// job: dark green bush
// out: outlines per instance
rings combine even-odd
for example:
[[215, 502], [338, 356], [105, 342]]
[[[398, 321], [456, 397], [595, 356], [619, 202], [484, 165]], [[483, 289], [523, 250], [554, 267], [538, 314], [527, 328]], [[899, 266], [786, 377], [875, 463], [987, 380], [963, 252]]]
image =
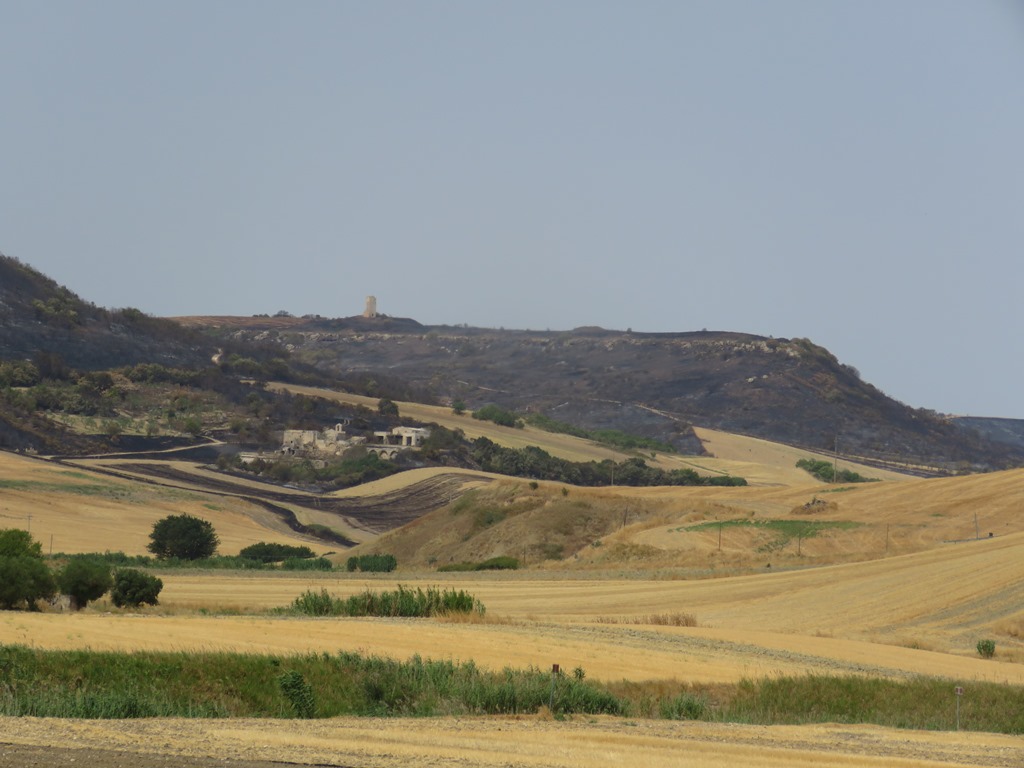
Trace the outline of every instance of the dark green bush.
[[395, 570], [397, 566], [397, 560], [393, 555], [387, 554], [371, 554], [367, 555], [349, 557], [346, 563], [346, 571], [353, 572], [357, 570], [364, 572], [390, 572]]
[[834, 463], [829, 461], [808, 459], [797, 460], [796, 466], [810, 473], [817, 479], [823, 482], [854, 483], [874, 482], [874, 478], [868, 478], [852, 471], [843, 469], [836, 472], [836, 467]]
[[468, 562], [445, 565], [438, 568], [438, 572], [457, 572], [474, 571], [497, 570], [514, 570], [519, 568], [519, 563], [518, 559], [507, 556], [500, 556], [476, 563]]
[[516, 413], [501, 408], [495, 405], [491, 404], [476, 410], [471, 414], [473, 418], [479, 420], [486, 420], [502, 426], [521, 428], [525, 425], [523, 421]]
[[276, 543], [260, 542], [243, 548], [239, 553], [239, 557], [251, 559], [266, 563], [283, 561], [290, 558], [312, 558], [316, 555], [309, 547]]
[[292, 670], [281, 674], [278, 678], [278, 684], [282, 693], [291, 705], [297, 717], [307, 719], [314, 717], [315, 711], [315, 700], [312, 688], [306, 681], [301, 673]]
[[158, 605], [158, 596], [163, 586], [162, 580], [155, 576], [135, 569], [120, 569], [115, 573], [111, 593], [111, 599], [116, 607], [137, 607], [143, 604]]
[[994, 641], [990, 639], [983, 639], [978, 641], [976, 647], [978, 654], [984, 658], [992, 658], [994, 655], [996, 646]]

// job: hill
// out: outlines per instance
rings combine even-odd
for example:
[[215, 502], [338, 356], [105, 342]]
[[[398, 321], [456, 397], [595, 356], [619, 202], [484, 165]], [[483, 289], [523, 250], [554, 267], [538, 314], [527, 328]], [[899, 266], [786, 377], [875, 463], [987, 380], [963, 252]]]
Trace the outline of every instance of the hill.
[[853, 367], [840, 363], [830, 352], [806, 339], [780, 339], [728, 332], [640, 333], [609, 331], [597, 328], [541, 332], [420, 325], [408, 320], [360, 317], [343, 319], [293, 318], [284, 329], [271, 318], [178, 318], [181, 322], [230, 340], [255, 339], [286, 345], [295, 359], [307, 361], [347, 382], [352, 389], [373, 396], [386, 380], [400, 378], [424, 400], [441, 404], [462, 401], [470, 409], [491, 403], [525, 414], [536, 413], [589, 429], [614, 429], [659, 439], [689, 453], [700, 450], [692, 425], [763, 438], [812, 450], [829, 451], [931, 473], [1011, 467], [1024, 463], [1024, 446], [1013, 442], [995, 442], [970, 424], [900, 403], [864, 381]]
[[19, 260], [0, 254], [0, 360], [36, 360], [52, 367], [67, 366], [84, 370], [98, 370], [141, 363], [187, 366], [204, 365], [217, 350], [214, 343], [172, 321], [151, 317], [134, 308], [110, 310], [98, 307]]
[[955, 421], [966, 428], [973, 430], [989, 440], [1020, 448], [1024, 446], [1024, 420], [1016, 419], [977, 417], [957, 417]]
[[[1017, 431], [902, 405], [859, 377], [857, 371], [808, 339], [778, 339], [733, 332], [631, 333], [584, 326], [571, 331], [523, 331], [423, 325], [409, 318], [215, 317], [156, 319], [134, 309], [100, 309], [17, 259], [0, 256], [0, 362], [31, 360], [41, 380], [67, 378], [69, 369], [96, 371], [145, 363], [198, 370], [220, 361], [214, 372], [219, 376], [341, 382], [342, 387], [364, 395], [447, 405], [461, 401], [471, 410], [490, 403], [526, 415], [539, 415], [577, 429], [617, 431], [668, 443], [684, 454], [700, 454], [703, 445], [693, 427], [746, 435], [925, 475], [998, 469], [1024, 464], [1024, 446]], [[0, 445], [54, 449], [63, 438], [32, 415], [30, 403], [21, 403], [21, 413], [0, 415]]]

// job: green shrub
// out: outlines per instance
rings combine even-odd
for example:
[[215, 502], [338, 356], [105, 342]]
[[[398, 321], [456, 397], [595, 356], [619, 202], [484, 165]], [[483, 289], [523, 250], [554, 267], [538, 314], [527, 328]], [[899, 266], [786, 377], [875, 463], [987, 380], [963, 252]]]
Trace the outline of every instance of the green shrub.
[[371, 554], [367, 555], [349, 557], [346, 563], [346, 571], [353, 572], [357, 570], [364, 572], [390, 572], [395, 570], [397, 566], [397, 560], [393, 555], [387, 554]]
[[476, 563], [467, 562], [444, 565], [436, 569], [440, 572], [460, 572], [494, 570], [515, 570], [519, 568], [519, 563], [518, 559], [507, 556], [500, 556]]
[[79, 556], [71, 559], [60, 573], [57, 580], [61, 593], [71, 596], [73, 600], [73, 606], [77, 609], [84, 608], [88, 603], [97, 599], [107, 592], [112, 586], [112, 579], [109, 565], [99, 560], [85, 556]]
[[137, 607], [143, 604], [158, 605], [158, 596], [163, 586], [162, 580], [155, 576], [135, 569], [120, 569], [115, 573], [111, 593], [111, 599], [116, 607]]
[[277, 543], [260, 542], [243, 548], [239, 553], [240, 557], [251, 559], [266, 563], [283, 561], [288, 559], [305, 558], [315, 558], [315, 554], [308, 546], [300, 546]]
[[308, 590], [293, 601], [292, 608], [295, 612], [311, 616], [337, 616], [342, 615], [343, 605], [341, 600], [331, 596], [326, 589], [322, 589], [320, 593]]
[[522, 428], [524, 424], [523, 420], [515, 413], [501, 408], [495, 405], [491, 404], [476, 410], [471, 414], [473, 418], [479, 420], [487, 420], [499, 425], [518, 428]]
[[307, 719], [314, 717], [315, 711], [315, 698], [311, 687], [300, 672], [292, 670], [281, 674], [278, 678], [278, 685], [282, 693], [291, 705], [297, 717]]
[[995, 642], [990, 639], [983, 639], [978, 641], [976, 647], [978, 654], [984, 658], [992, 658], [995, 653]]

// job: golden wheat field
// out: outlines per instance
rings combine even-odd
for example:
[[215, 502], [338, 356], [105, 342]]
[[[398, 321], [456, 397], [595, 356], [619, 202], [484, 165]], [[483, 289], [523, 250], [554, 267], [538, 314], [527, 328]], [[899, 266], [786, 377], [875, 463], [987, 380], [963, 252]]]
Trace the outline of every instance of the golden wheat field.
[[[44, 648], [231, 650], [259, 653], [353, 650], [405, 659], [413, 655], [475, 662], [484, 667], [581, 666], [596, 680], [672, 680], [727, 684], [743, 678], [812, 672], [892, 677], [939, 676], [961, 686], [984, 680], [1024, 685], [1024, 519], [1024, 471], [936, 480], [901, 478], [840, 491], [789, 473], [791, 454], [771, 444], [760, 446], [711, 435], [725, 456], [747, 450], [765, 483], [750, 488], [572, 489], [568, 499], [594, 498], [612, 510], [629, 506], [635, 514], [599, 548], [588, 547], [563, 562], [510, 573], [442, 574], [420, 567], [383, 576], [166, 571], [160, 606], [125, 615], [103, 600], [78, 614], [5, 612], [0, 615], [0, 641]], [[338, 765], [585, 766], [616, 762], [641, 765], [858, 766], [1015, 765], [1024, 763], [1024, 744], [1019, 737], [898, 731], [864, 726], [764, 727], [588, 718], [562, 722], [542, 717], [375, 721], [344, 718], [314, 723], [246, 721], [71, 722], [3, 719], [1, 742], [42, 745], [69, 742], [84, 748], [138, 751], [157, 743], [162, 753]], [[70, 467], [0, 452], [0, 527], [28, 527], [47, 550], [70, 552], [114, 550], [143, 554], [152, 523], [168, 513], [191, 512], [213, 522], [228, 553], [260, 540], [321, 546], [291, 532], [262, 508], [235, 496], [95, 474], [82, 464]], [[466, 588], [488, 607], [483, 620], [308, 619], [268, 616], [263, 610], [286, 605], [304, 591], [325, 589], [339, 596], [400, 585]], [[727, 519], [791, 520], [808, 518], [857, 524], [777, 550], [741, 554], [760, 545], [760, 530], [713, 524]], [[997, 639], [997, 657], [983, 661], [973, 648], [981, 636]], [[673, 626], [655, 618], [686, 615], [697, 626]], [[808, 516], [803, 506], [817, 497], [828, 501]], [[536, 492], [559, 499], [558, 488], [541, 485]], [[388, 492], [413, 478], [386, 480]], [[694, 562], [708, 564], [695, 579]]]

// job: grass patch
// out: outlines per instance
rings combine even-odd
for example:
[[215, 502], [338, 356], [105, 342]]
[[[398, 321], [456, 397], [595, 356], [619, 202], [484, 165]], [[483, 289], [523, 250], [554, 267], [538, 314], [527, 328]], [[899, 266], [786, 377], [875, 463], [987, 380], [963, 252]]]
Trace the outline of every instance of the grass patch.
[[[732, 699], [719, 714], [722, 720], [765, 724], [840, 723], [870, 723], [888, 727], [928, 730], [952, 730], [955, 726], [954, 682], [935, 678], [922, 678], [906, 681], [856, 677], [807, 676], [741, 682], [735, 689]], [[1024, 687], [977, 682], [964, 686], [965, 693], [961, 701], [961, 729], [1014, 734], [1024, 733]]]

